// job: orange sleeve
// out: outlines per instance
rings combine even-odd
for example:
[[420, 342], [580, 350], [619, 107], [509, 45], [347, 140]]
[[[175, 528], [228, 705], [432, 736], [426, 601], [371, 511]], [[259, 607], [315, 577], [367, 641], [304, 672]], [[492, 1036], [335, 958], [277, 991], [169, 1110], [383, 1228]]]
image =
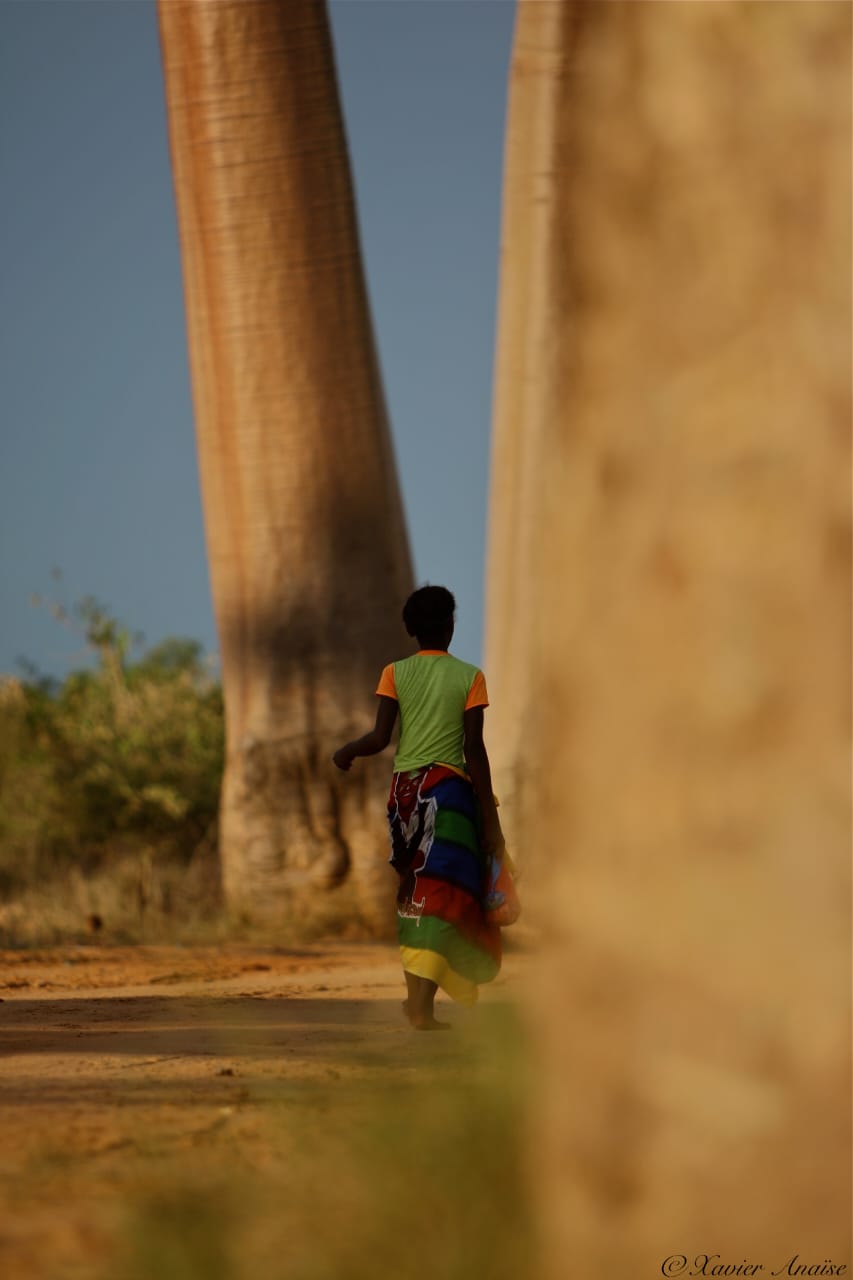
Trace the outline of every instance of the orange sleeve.
[[487, 690], [484, 676], [482, 672], [478, 670], [469, 689], [464, 708], [466, 710], [479, 706], [488, 706], [489, 702]]
[[390, 664], [383, 668], [378, 685], [375, 691], [377, 696], [385, 696], [398, 700], [395, 682], [393, 664]]

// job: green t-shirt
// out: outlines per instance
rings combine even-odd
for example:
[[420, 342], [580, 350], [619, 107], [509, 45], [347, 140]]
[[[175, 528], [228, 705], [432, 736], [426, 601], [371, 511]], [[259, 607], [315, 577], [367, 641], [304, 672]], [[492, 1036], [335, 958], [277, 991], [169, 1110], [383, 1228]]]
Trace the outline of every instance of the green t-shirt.
[[417, 654], [385, 666], [375, 693], [397, 699], [399, 706], [401, 725], [400, 738], [393, 765], [394, 772], [412, 771], [427, 764], [445, 764], [465, 772], [463, 712], [472, 707], [489, 705], [484, 675], [480, 669], [440, 650], [421, 650]]

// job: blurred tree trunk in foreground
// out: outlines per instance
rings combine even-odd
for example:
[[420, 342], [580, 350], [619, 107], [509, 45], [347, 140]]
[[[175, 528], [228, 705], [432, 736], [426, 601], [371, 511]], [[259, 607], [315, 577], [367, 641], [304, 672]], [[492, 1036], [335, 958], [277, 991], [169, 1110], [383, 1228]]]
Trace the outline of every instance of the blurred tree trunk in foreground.
[[786, 1276], [788, 1262], [850, 1264], [850, 357], [851, 255], [850, 6], [815, 3], [520, 2], [511, 77], [491, 514], [487, 662], [497, 715], [491, 740], [498, 791], [505, 786], [547, 952], [536, 997], [544, 1078], [534, 1163], [539, 1176], [551, 1275], [622, 1280], [657, 1275], [669, 1254], [759, 1263]]
[[221, 813], [221, 850], [227, 899], [257, 907], [286, 903], [307, 913], [325, 896], [315, 891], [349, 882], [363, 919], [392, 926], [393, 876], [384, 865], [386, 761], [363, 761], [343, 787], [329, 759], [334, 747], [372, 726], [374, 686], [382, 665], [410, 647], [398, 617], [412, 582], [408, 546], [372, 336], [327, 16], [321, 0], [160, 0], [159, 18], [182, 257], [196, 425], [211, 580], [220, 641], [226, 712], [227, 756]]

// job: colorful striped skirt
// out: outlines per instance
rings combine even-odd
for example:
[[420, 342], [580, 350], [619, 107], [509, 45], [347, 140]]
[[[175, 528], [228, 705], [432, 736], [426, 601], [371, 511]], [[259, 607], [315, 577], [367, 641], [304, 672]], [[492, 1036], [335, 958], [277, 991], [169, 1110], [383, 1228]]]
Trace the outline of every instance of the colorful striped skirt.
[[398, 934], [404, 971], [433, 981], [453, 999], [468, 1006], [476, 1003], [478, 985], [493, 980], [501, 966], [500, 928], [486, 921], [482, 902], [488, 882], [488, 859], [481, 849], [479, 808], [471, 781], [444, 765], [427, 765], [417, 771], [393, 774], [388, 810], [391, 840], [391, 864], [401, 878], [397, 898]]

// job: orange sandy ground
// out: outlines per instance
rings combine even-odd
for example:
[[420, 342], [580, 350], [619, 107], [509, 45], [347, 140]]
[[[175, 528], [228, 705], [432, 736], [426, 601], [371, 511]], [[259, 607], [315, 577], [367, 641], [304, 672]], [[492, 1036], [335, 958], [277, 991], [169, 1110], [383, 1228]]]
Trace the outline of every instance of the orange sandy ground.
[[[2, 1280], [53, 1280], [58, 1277], [146, 1275], [144, 1235], [162, 1218], [162, 1201], [191, 1187], [207, 1187], [213, 1199], [241, 1184], [279, 1188], [278, 1234], [264, 1242], [264, 1226], [243, 1220], [260, 1260], [266, 1246], [280, 1261], [282, 1213], [299, 1225], [318, 1203], [287, 1184], [288, 1170], [308, 1170], [318, 1133], [332, 1126], [339, 1135], [360, 1133], [360, 1107], [374, 1113], [385, 1091], [426, 1079], [466, 1080], [488, 1022], [508, 1002], [525, 957], [507, 955], [502, 973], [472, 1011], [438, 1000], [437, 1013], [454, 1024], [452, 1033], [415, 1033], [404, 1022], [400, 1004], [404, 991], [396, 946], [334, 942], [291, 949], [248, 947], [74, 947], [0, 952], [0, 1272]], [[210, 1274], [219, 1266], [214, 1259], [174, 1274]]]

